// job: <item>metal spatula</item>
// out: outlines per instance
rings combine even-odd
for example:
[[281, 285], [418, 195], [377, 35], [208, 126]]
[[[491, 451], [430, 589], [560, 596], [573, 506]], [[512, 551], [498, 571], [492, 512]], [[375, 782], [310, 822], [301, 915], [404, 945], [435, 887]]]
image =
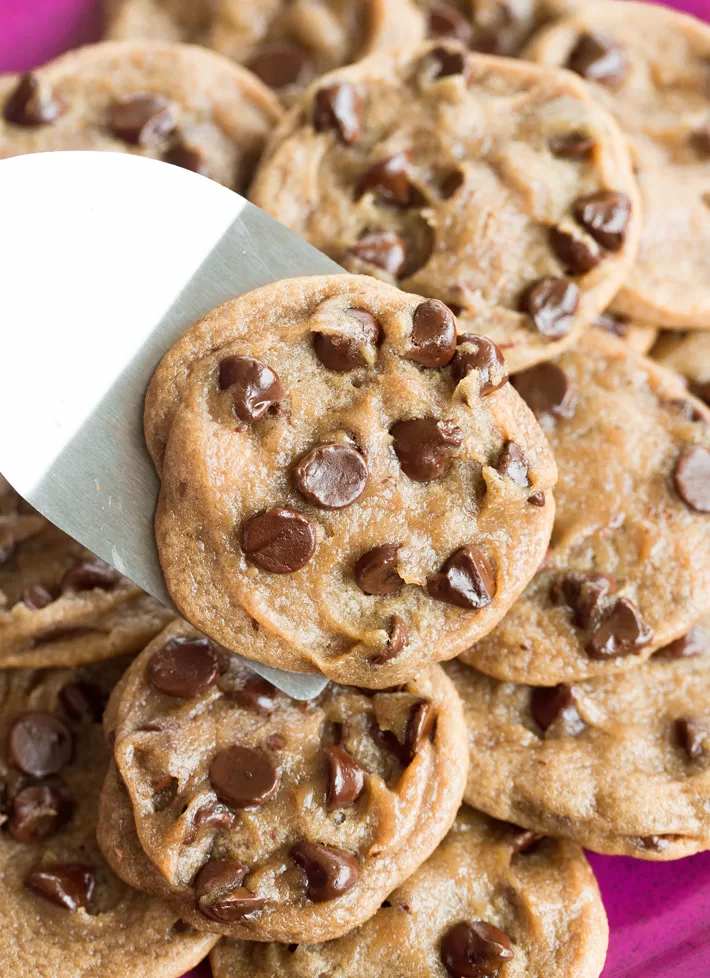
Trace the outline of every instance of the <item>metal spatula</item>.
[[[74, 152], [30, 155], [0, 162], [0, 470], [17, 491], [44, 515], [165, 605], [171, 605], [158, 562], [152, 527], [159, 483], [143, 443], [142, 420], [145, 389], [160, 358], [186, 328], [214, 307], [236, 295], [284, 277], [342, 271], [337, 265], [239, 195], [199, 175], [159, 162], [129, 155]], [[324, 678], [283, 672], [251, 663], [253, 668], [293, 697], [310, 699], [324, 687]]]

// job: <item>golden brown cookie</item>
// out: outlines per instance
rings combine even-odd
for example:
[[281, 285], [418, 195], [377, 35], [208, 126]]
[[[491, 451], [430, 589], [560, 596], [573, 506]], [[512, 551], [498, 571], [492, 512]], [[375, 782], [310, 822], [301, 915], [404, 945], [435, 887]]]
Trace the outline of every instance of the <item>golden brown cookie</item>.
[[586, 4], [574, 14], [540, 33], [525, 50], [524, 56], [546, 66], [568, 67], [593, 86], [594, 94], [613, 113], [628, 139], [641, 194], [644, 225], [638, 260], [613, 306], [636, 320], [663, 324], [665, 328], [710, 328], [710, 284], [705, 257], [710, 245], [710, 113], [708, 107], [710, 28], [698, 20], [660, 6], [627, 2]]
[[459, 662], [447, 664], [447, 671], [463, 701], [469, 740], [470, 770], [466, 798], [494, 817], [511, 820], [534, 832], [571, 839], [594, 851], [653, 860], [671, 860], [710, 848], [710, 812], [707, 801], [710, 790], [710, 621], [683, 637], [632, 671], [549, 688], [533, 688], [496, 681]]
[[186, 45], [127, 42], [98, 44], [73, 51], [22, 78], [7, 75], [0, 78], [0, 158], [58, 150], [96, 150], [131, 153], [169, 162], [208, 176], [236, 190], [245, 190], [270, 130], [280, 116], [280, 106], [270, 91], [252, 74], [211, 52]]
[[271, 137], [250, 192], [253, 201], [353, 272], [367, 272], [411, 292], [445, 301], [457, 314], [462, 332], [483, 333], [501, 346], [512, 372], [552, 357], [571, 344], [614, 297], [634, 261], [640, 228], [638, 197], [625, 143], [613, 119], [574, 76], [528, 64], [471, 54], [447, 40], [383, 53], [331, 74], [309, 88]]
[[452, 657], [493, 627], [518, 596], [543, 559], [553, 517], [554, 462], [538, 424], [509, 382], [501, 351], [482, 337], [456, 334], [456, 320], [444, 304], [401, 292], [372, 278], [338, 275], [277, 282], [223, 305], [192, 327], [162, 360], [148, 391], [145, 420], [148, 447], [162, 480], [155, 531], [162, 568], [172, 597], [186, 619], [225, 646], [271, 666], [303, 672], [320, 670], [334, 680], [377, 689], [405, 681], [432, 662]]
[[577, 348], [554, 361], [516, 376], [518, 390], [538, 414], [558, 463], [557, 510], [549, 553], [535, 578], [498, 627], [461, 656], [466, 662], [499, 679], [546, 686], [634, 668], [656, 648], [674, 640], [710, 611], [710, 565], [703, 559], [710, 546], [710, 413], [702, 403], [689, 396], [680, 378], [595, 328], [587, 333]]
[[609, 930], [596, 881], [581, 849], [567, 841], [549, 839], [537, 840], [528, 832], [494, 821], [464, 806], [450, 832], [427, 862], [386, 900], [371, 919], [347, 935], [325, 944], [291, 946], [222, 941], [212, 950], [211, 961], [214, 978], [269, 978], [281, 974], [302, 978], [322, 978], [327, 974], [359, 978], [372, 978], [375, 962], [378, 978], [461, 978], [462, 974], [496, 975], [500, 978], [597, 978], [603, 968]]
[[98, 840], [109, 863], [128, 882], [165, 899], [195, 928], [253, 940], [309, 943], [338, 937], [371, 916], [388, 893], [425, 861], [449, 829], [459, 806], [466, 778], [466, 738], [458, 697], [438, 666], [395, 691], [372, 692], [332, 685], [308, 703], [293, 701], [187, 625], [175, 623], [133, 662], [108, 713], [116, 760], [102, 794]]
[[70, 670], [17, 670], [0, 672], [0, 915], [0, 958], [3, 975], [55, 978], [177, 978], [198, 962], [215, 942], [213, 936], [186, 931], [172, 908], [126, 886], [105, 864], [95, 840], [98, 798], [109, 757], [101, 736], [100, 717], [103, 703], [125, 662]]
[[687, 380], [691, 392], [710, 406], [710, 332], [702, 332], [662, 331], [651, 351], [651, 357], [666, 367], [676, 371]]

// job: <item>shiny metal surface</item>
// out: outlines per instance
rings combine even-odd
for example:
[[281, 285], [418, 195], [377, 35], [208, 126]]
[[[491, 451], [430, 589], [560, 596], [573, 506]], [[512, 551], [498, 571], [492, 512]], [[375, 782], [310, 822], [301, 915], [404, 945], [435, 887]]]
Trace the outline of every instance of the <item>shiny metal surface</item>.
[[[337, 265], [237, 194], [194, 173], [138, 156], [98, 153], [52, 153], [0, 160], [0, 270], [0, 470], [17, 491], [52, 521], [165, 604], [171, 604], [158, 563], [152, 528], [159, 483], [143, 443], [142, 420], [145, 389], [159, 359], [186, 328], [215, 306], [240, 293], [284, 277], [342, 271]], [[323, 678], [282, 672], [250, 664], [289, 694], [304, 699], [317, 694], [324, 685]]]

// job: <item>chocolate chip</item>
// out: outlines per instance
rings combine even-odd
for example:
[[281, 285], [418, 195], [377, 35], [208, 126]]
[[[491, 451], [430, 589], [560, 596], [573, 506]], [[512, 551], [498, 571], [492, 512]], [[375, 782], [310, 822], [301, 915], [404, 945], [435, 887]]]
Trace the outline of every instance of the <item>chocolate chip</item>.
[[611, 577], [604, 574], [571, 572], [560, 577], [553, 581], [549, 593], [550, 599], [554, 604], [567, 606], [574, 611], [573, 620], [575, 625], [581, 628], [588, 627], [602, 600], [617, 590], [616, 581]]
[[598, 247], [592, 244], [583, 238], [557, 227], [551, 229], [549, 233], [550, 246], [553, 252], [568, 273], [575, 275], [585, 274], [597, 266], [602, 261], [602, 255]]
[[365, 594], [383, 596], [394, 593], [400, 589], [404, 583], [397, 570], [400, 546], [387, 544], [376, 548], [363, 555], [357, 562], [355, 566], [355, 574], [357, 582]]
[[512, 481], [518, 486], [525, 489], [529, 487], [528, 468], [527, 460], [525, 454], [519, 446], [513, 442], [507, 442], [502, 456], [497, 468], [499, 475]]
[[51, 593], [44, 587], [40, 585], [33, 585], [25, 588], [23, 592], [23, 603], [31, 610], [40, 610], [52, 603], [54, 599]]
[[190, 698], [200, 695], [215, 683], [219, 675], [219, 657], [213, 642], [205, 637], [173, 637], [163, 647], [152, 654], [147, 666], [147, 676], [151, 684], [160, 692], [171, 697]]
[[394, 449], [404, 473], [415, 481], [424, 483], [434, 481], [446, 475], [453, 465], [452, 451], [463, 443], [463, 433], [453, 421], [439, 421], [433, 418], [423, 418], [395, 423], [390, 431], [393, 438]]
[[366, 192], [373, 191], [386, 201], [401, 207], [409, 207], [412, 202], [412, 186], [410, 182], [410, 177], [412, 165], [412, 154], [410, 150], [403, 150], [382, 161], [370, 166], [359, 178], [356, 185], [356, 195], [358, 199]]
[[317, 90], [313, 103], [313, 127], [319, 132], [333, 130], [345, 145], [355, 145], [360, 141], [363, 110], [363, 103], [361, 95], [355, 87], [347, 83], [337, 83]]
[[473, 334], [462, 334], [458, 339], [458, 348], [451, 365], [452, 378], [459, 383], [472, 371], [477, 371], [479, 375], [479, 395], [485, 396], [499, 389], [508, 382], [509, 377], [503, 354], [497, 345], [491, 340], [484, 336]]
[[49, 124], [53, 122], [65, 112], [65, 104], [47, 85], [43, 83], [35, 76], [29, 73], [22, 76], [14, 90], [10, 94], [4, 106], [3, 115], [6, 121], [20, 126], [33, 127]]
[[54, 713], [38, 711], [24, 713], [18, 716], [11, 725], [8, 737], [8, 750], [12, 764], [19, 770], [28, 775], [38, 778], [56, 774], [72, 761], [74, 754], [74, 744], [71, 732], [63, 719]]
[[441, 959], [447, 971], [452, 978], [495, 978], [505, 962], [514, 956], [511, 942], [507, 935], [491, 924], [483, 921], [459, 922], [448, 930], [441, 942]]
[[638, 607], [628, 598], [620, 598], [612, 606], [585, 647], [591, 659], [601, 660], [637, 654], [652, 641], [654, 633], [653, 629], [645, 622]]
[[529, 505], [532, 505], [538, 507], [544, 507], [546, 502], [544, 492], [535, 492], [529, 496], [527, 501]]
[[653, 835], [642, 837], [638, 837], [636, 841], [639, 847], [645, 850], [659, 853], [668, 849], [671, 843], [677, 841], [678, 835], [669, 834], [665, 835]]
[[[702, 401], [707, 405], [710, 405], [710, 381], [707, 381], [699, 383], [693, 383], [689, 386], [693, 395]], [[699, 412], [695, 412], [697, 416], [691, 420], [704, 420], [699, 414]]]
[[520, 309], [528, 315], [539, 332], [548, 339], [556, 339], [566, 336], [574, 324], [574, 317], [578, 309], [581, 294], [578, 286], [568, 279], [547, 277], [530, 286], [521, 296]]
[[451, 37], [466, 45], [470, 44], [473, 34], [471, 22], [460, 11], [449, 3], [442, 2], [434, 5], [428, 14], [428, 35], [434, 37]]
[[693, 628], [685, 635], [658, 650], [654, 655], [657, 658], [672, 660], [695, 657], [710, 651], [706, 635], [702, 629]]
[[221, 923], [229, 923], [237, 921], [263, 908], [267, 902], [266, 898], [256, 896], [242, 884], [248, 873], [248, 868], [235, 859], [213, 859], [209, 860], [197, 875], [195, 882], [195, 892], [198, 908], [205, 917]]
[[35, 895], [71, 912], [75, 912], [80, 908], [86, 908], [91, 900], [96, 885], [96, 873], [92, 867], [79, 864], [67, 864], [50, 867], [40, 867], [30, 870], [24, 878], [24, 887]]
[[676, 734], [681, 745], [690, 760], [697, 760], [705, 754], [705, 743], [710, 735], [710, 727], [707, 722], [696, 718], [681, 718], [676, 721]]
[[557, 724], [567, 735], [576, 736], [587, 726], [578, 712], [577, 698], [574, 688], [564, 683], [552, 688], [536, 688], [531, 691], [530, 707], [532, 718], [542, 731], [546, 732], [553, 724]]
[[496, 583], [493, 568], [485, 555], [476, 546], [464, 546], [455, 551], [446, 561], [442, 567], [441, 571], [430, 576], [427, 581], [427, 590], [431, 597], [437, 600], [463, 608], [477, 610], [488, 606], [496, 592]]
[[72, 681], [65, 684], [60, 691], [58, 699], [63, 710], [70, 719], [76, 722], [87, 722], [98, 723], [102, 718], [106, 703], [106, 698], [100, 687], [93, 683], [87, 682]]
[[676, 490], [681, 499], [693, 510], [702, 513], [710, 513], [710, 450], [702, 446], [693, 446], [684, 450], [678, 459], [674, 468], [673, 477]]
[[37, 843], [46, 839], [57, 833], [71, 818], [73, 807], [72, 802], [57, 789], [44, 785], [35, 785], [24, 788], [14, 797], [10, 810], [8, 824], [9, 832], [15, 840], [21, 843]]
[[170, 164], [205, 176], [209, 176], [209, 166], [203, 153], [198, 148], [188, 145], [183, 140], [178, 140], [169, 148], [163, 156], [163, 161]]
[[410, 763], [420, 750], [424, 743], [434, 731], [436, 718], [436, 711], [432, 703], [426, 700], [418, 700], [411, 708], [405, 731], [404, 747]]
[[313, 71], [313, 65], [306, 51], [299, 45], [288, 42], [275, 42], [262, 47], [249, 62], [247, 67], [260, 78], [263, 83], [274, 90], [279, 90], [295, 85], [303, 85], [311, 78]]
[[175, 129], [175, 119], [167, 100], [163, 96], [152, 93], [137, 93], [123, 98], [115, 103], [110, 109], [109, 125], [114, 135], [128, 144], [149, 148], [159, 143]]
[[207, 827], [218, 830], [232, 828], [236, 820], [236, 816], [226, 808], [219, 804], [211, 804], [199, 809], [196, 813], [194, 819], [194, 825], [199, 828]]
[[345, 444], [334, 443], [320, 445], [309, 452], [298, 464], [294, 471], [294, 479], [297, 489], [306, 500], [314, 506], [331, 510], [342, 509], [356, 502], [362, 495], [366, 488], [369, 474], [366, 462], [360, 452]]
[[620, 338], [625, 338], [628, 334], [628, 328], [629, 322], [626, 317], [608, 311], [601, 314], [593, 321], [592, 325]]
[[447, 200], [452, 198], [464, 184], [465, 180], [462, 170], [454, 169], [447, 174], [441, 182], [440, 187], [440, 194], [443, 200]]
[[263, 362], [249, 356], [228, 356], [219, 363], [219, 386], [222, 391], [229, 390], [233, 401], [234, 412], [241, 421], [249, 423], [259, 420], [268, 410], [285, 396], [285, 389], [276, 372]]
[[275, 686], [260, 676], [254, 675], [238, 686], [224, 681], [220, 681], [220, 688], [238, 702], [243, 708], [264, 715], [268, 715], [272, 713], [278, 704], [279, 693]]
[[16, 553], [16, 545], [13, 543], [9, 543], [0, 547], [0, 567], [1, 567], [8, 563]]
[[705, 157], [710, 155], [710, 125], [703, 125], [690, 133], [690, 143], [694, 150], [700, 155]]
[[285, 738], [280, 733], [274, 733], [267, 736], [265, 743], [268, 749], [276, 751], [282, 750], [286, 744]]
[[279, 772], [270, 757], [261, 750], [243, 746], [233, 746], [220, 751], [212, 760], [209, 770], [209, 778], [212, 786], [220, 801], [231, 808], [243, 809], [259, 806], [270, 800], [276, 793], [279, 786], [280, 778]]
[[60, 586], [62, 593], [70, 591], [77, 592], [96, 589], [108, 590], [114, 587], [120, 580], [120, 576], [118, 572], [104, 561], [97, 557], [81, 560], [76, 563], [64, 574]]
[[574, 410], [574, 396], [572, 387], [564, 371], [556, 363], [546, 362], [532, 367], [517, 374], [512, 380], [513, 386], [537, 417], [551, 415], [557, 417], [570, 417]]
[[579, 160], [587, 159], [592, 155], [596, 144], [592, 137], [582, 132], [571, 132], [552, 137], [549, 141], [550, 149], [553, 155], [559, 158]]
[[514, 834], [511, 840], [511, 847], [512, 851], [511, 856], [522, 855], [529, 855], [545, 837], [526, 829], [515, 826], [513, 826]]
[[458, 75], [462, 75], [466, 79], [470, 72], [470, 64], [465, 51], [454, 47], [438, 46], [429, 51], [425, 59], [431, 72], [430, 76], [432, 80]]
[[396, 232], [388, 230], [376, 230], [364, 233], [356, 243], [350, 246], [349, 252], [357, 258], [384, 270], [396, 278], [402, 273], [407, 259], [405, 242]]
[[623, 82], [627, 68], [627, 56], [623, 49], [612, 39], [600, 33], [585, 33], [580, 36], [568, 59], [567, 67], [587, 80], [596, 82], [611, 87], [617, 87]]
[[335, 899], [345, 894], [357, 883], [360, 876], [360, 869], [357, 859], [349, 852], [340, 848], [309, 842], [302, 842], [293, 846], [290, 851], [291, 858], [305, 872], [307, 883], [307, 897], [313, 902], [323, 902]]
[[325, 367], [336, 372], [346, 372], [368, 365], [368, 359], [365, 354], [366, 347], [373, 349], [381, 343], [382, 331], [379, 323], [375, 316], [363, 309], [351, 308], [345, 313], [359, 323], [358, 336], [318, 333], [314, 334], [314, 350], [318, 358]]
[[503, 54], [505, 47], [502, 34], [499, 30], [491, 29], [487, 30], [479, 29], [476, 33], [471, 43], [471, 49], [476, 52], [487, 54]]
[[365, 769], [350, 754], [337, 744], [332, 744], [325, 747], [327, 788], [326, 792], [326, 810], [331, 812], [349, 807], [359, 798], [365, 787]]
[[370, 661], [375, 665], [383, 665], [391, 661], [398, 656], [409, 643], [409, 629], [404, 619], [397, 615], [393, 615], [390, 625], [390, 632], [388, 642], [384, 651]]
[[281, 508], [274, 508], [250, 518], [244, 525], [242, 533], [242, 547], [246, 555], [261, 568], [272, 573], [285, 574], [300, 570], [310, 561], [316, 549], [316, 534], [313, 524], [302, 514], [292, 510]]
[[574, 217], [602, 247], [615, 252], [623, 247], [631, 214], [631, 200], [626, 194], [613, 191], [602, 191], [577, 199], [574, 204]]
[[451, 361], [456, 350], [456, 323], [451, 310], [440, 300], [428, 299], [417, 306], [413, 315], [413, 326], [411, 335], [412, 347], [406, 357], [428, 367], [443, 367]]

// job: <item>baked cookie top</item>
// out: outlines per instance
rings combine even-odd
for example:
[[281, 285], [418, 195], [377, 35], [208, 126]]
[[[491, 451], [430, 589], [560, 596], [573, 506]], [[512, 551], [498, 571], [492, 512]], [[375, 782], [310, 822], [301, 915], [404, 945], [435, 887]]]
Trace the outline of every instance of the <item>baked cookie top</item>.
[[214, 978], [268, 978], [281, 973], [306, 978], [322, 978], [323, 974], [346, 975], [350, 978], [371, 978], [374, 961], [380, 978], [459, 978], [472, 975], [506, 978], [597, 978], [603, 966], [609, 931], [597, 884], [580, 848], [566, 840], [538, 839], [529, 832], [494, 821], [463, 806], [448, 836], [420, 869], [390, 895], [370, 920], [340, 939], [325, 944], [292, 946], [223, 941], [210, 954]]
[[569, 838], [594, 851], [658, 860], [675, 859], [710, 848], [710, 811], [707, 804], [710, 780], [710, 623], [706, 622], [629, 672], [548, 688], [516, 686], [489, 678], [460, 662], [446, 665], [464, 705], [471, 763], [466, 798], [495, 817], [514, 821], [535, 832]]
[[526, 591], [497, 628], [463, 654], [464, 661], [495, 677], [544, 687], [635, 667], [655, 649], [675, 639], [710, 611], [710, 564], [703, 559], [710, 545], [710, 414], [704, 405], [689, 395], [679, 378], [596, 328], [587, 333], [578, 347], [551, 363], [526, 371], [514, 378], [519, 391], [537, 413], [559, 466], [556, 516], [548, 556]]
[[710, 327], [710, 280], [705, 259], [710, 243], [710, 116], [708, 110], [710, 28], [698, 20], [660, 6], [627, 2], [584, 4], [578, 11], [537, 35], [523, 55], [548, 67], [566, 67], [582, 76], [594, 88], [594, 94], [613, 113], [627, 137], [642, 198], [643, 230], [638, 259], [615, 303], [616, 309], [647, 322], [677, 328]]
[[95, 840], [98, 798], [109, 757], [99, 727], [103, 704], [126, 662], [73, 669], [0, 671], [0, 912], [4, 924], [0, 932], [0, 955], [6, 975], [42, 974], [52, 978], [141, 978], [148, 974], [157, 978], [175, 978], [197, 963], [215, 942], [211, 935], [185, 931], [176, 912], [161, 902], [127, 887], [105, 864]]
[[223, 645], [268, 665], [299, 671], [321, 670], [333, 680], [380, 689], [406, 680], [434, 661], [451, 657], [492, 628], [518, 596], [543, 559], [552, 523], [555, 464], [535, 417], [509, 383], [501, 352], [487, 339], [458, 333], [454, 317], [444, 304], [408, 294], [368, 277], [338, 275], [281, 281], [224, 304], [187, 331], [161, 362], [148, 391], [145, 418], [147, 444], [162, 481], [155, 528], [160, 560], [170, 593], [184, 617]]
[[638, 196], [625, 143], [612, 117], [573, 75], [524, 63], [471, 54], [452, 41], [444, 40], [378, 54], [330, 75], [311, 86], [272, 134], [250, 192], [253, 201], [353, 272], [367, 272], [408, 291], [444, 301], [457, 313], [462, 331], [486, 334], [502, 348], [512, 372], [552, 357], [571, 344], [613, 298], [633, 264], [640, 230]]
[[99, 150], [131, 153], [169, 162], [208, 176], [236, 190], [245, 190], [269, 132], [280, 116], [280, 106], [273, 94], [253, 75], [212, 52], [192, 46], [134, 42], [97, 44], [73, 51], [21, 78], [11, 75], [0, 77], [0, 158], [59, 150]]
[[[466, 739], [458, 696], [438, 666], [396, 690], [375, 693], [331, 685], [314, 701], [294, 702], [187, 625], [176, 623], [154, 641], [129, 668], [107, 715], [117, 768], [109, 775], [102, 795], [99, 840], [106, 858], [120, 876], [168, 901], [195, 927], [240, 938], [309, 943], [338, 937], [371, 916], [388, 894], [429, 856], [454, 821], [466, 780]], [[120, 828], [129, 820], [135, 825], [136, 837]]]

